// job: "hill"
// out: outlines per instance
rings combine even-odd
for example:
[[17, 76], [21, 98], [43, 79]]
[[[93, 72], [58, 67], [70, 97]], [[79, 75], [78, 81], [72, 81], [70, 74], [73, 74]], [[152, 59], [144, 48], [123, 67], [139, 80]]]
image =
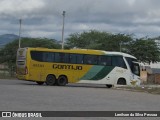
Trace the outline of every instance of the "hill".
[[0, 47], [2, 47], [8, 43], [13, 41], [14, 40], [19, 38], [19, 36], [12, 34], [3, 34], [5, 35], [0, 35]]

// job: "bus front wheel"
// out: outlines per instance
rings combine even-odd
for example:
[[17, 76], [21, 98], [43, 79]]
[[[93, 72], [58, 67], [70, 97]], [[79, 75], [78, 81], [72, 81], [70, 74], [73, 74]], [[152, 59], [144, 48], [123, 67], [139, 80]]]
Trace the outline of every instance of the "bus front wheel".
[[59, 77], [57, 81], [57, 85], [60, 86], [65, 86], [67, 84], [68, 80], [66, 76], [59, 76]]
[[118, 85], [126, 85], [126, 80], [123, 78], [119, 78], [117, 82]]
[[53, 75], [48, 75], [46, 79], [46, 84], [50, 86], [51, 86], [55, 85], [56, 81], [56, 77]]

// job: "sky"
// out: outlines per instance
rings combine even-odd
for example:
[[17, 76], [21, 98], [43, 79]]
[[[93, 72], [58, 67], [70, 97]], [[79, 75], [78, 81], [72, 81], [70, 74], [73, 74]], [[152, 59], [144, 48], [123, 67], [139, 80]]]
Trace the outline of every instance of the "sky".
[[70, 34], [75, 33], [80, 33], [85, 31], [94, 30], [103, 31], [113, 33], [133, 34], [137, 37], [155, 37], [160, 36], [160, 0], [0, 0], [0, 35], [5, 34], [14, 34], [19, 35], [19, 19], [22, 19], [22, 28], [21, 35], [25, 37], [39, 37], [52, 38], [57, 40], [61, 40], [62, 35], [63, 11], [66, 11], [65, 17], [64, 32], [64, 38], [66, 39]]

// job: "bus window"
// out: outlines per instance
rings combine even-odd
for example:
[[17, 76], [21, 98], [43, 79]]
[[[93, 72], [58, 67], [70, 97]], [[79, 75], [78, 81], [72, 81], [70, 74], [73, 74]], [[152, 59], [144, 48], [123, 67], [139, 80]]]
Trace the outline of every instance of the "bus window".
[[139, 76], [140, 76], [140, 71], [139, 64], [135, 62], [137, 62], [137, 60], [132, 58], [126, 57], [125, 58], [127, 61], [132, 72], [133, 73]]
[[77, 62], [75, 63], [79, 64], [83, 64], [83, 55], [81, 54], [77, 54]]
[[140, 76], [140, 68], [138, 63], [134, 63], [133, 61], [133, 67], [131, 68], [134, 75], [135, 74], [139, 76]]
[[54, 53], [47, 52], [43, 52], [43, 61], [46, 62], [54, 62]]
[[63, 53], [55, 53], [55, 62], [64, 63], [69, 63], [69, 54]]
[[98, 60], [98, 56], [94, 55], [84, 55], [84, 64], [95, 64], [93, 65], [97, 64]]
[[112, 65], [115, 66], [121, 67], [126, 69], [127, 68], [122, 56], [112, 56]]
[[98, 64], [101, 65], [111, 66], [111, 57], [109, 56], [99, 56], [99, 60]]
[[69, 63], [69, 54], [67, 53], [64, 54], [63, 62], [65, 63]]
[[31, 51], [31, 56], [32, 60], [41, 61], [43, 61], [43, 53], [40, 51]]
[[77, 55], [75, 54], [70, 54], [70, 63], [74, 64], [78, 63], [76, 61]]
[[55, 62], [62, 62], [63, 60], [62, 56], [64, 55], [60, 53], [55, 53]]

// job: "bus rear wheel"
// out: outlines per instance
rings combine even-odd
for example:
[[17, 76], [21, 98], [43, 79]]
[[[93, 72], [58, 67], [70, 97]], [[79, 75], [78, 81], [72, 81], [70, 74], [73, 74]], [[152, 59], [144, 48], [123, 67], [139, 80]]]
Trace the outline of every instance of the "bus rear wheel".
[[59, 76], [58, 80], [57, 81], [57, 85], [60, 86], [65, 86], [68, 82], [68, 80], [66, 76]]
[[37, 81], [36, 83], [39, 85], [43, 85], [45, 83], [43, 82]]
[[46, 82], [45, 83], [50, 86], [51, 86], [55, 85], [56, 81], [56, 77], [53, 75], [48, 75], [46, 79]]

